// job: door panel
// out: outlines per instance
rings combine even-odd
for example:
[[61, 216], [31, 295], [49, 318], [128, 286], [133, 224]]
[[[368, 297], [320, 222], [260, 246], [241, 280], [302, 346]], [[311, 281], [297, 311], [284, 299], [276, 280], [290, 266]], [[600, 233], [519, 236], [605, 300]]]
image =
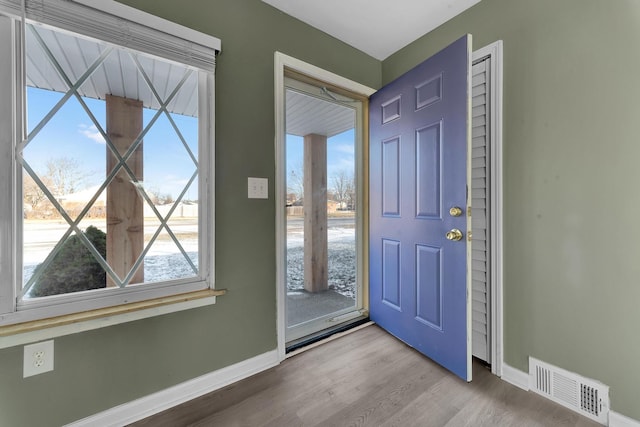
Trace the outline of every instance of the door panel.
[[442, 330], [442, 289], [441, 272], [440, 267], [442, 263], [441, 257], [442, 253], [441, 248], [432, 247], [420, 244], [416, 246], [416, 279], [417, 283], [416, 312], [416, 320], [420, 321], [425, 324], [437, 330]]
[[437, 123], [416, 131], [416, 152], [415, 156], [416, 160], [416, 202], [417, 210], [416, 214], [417, 218], [428, 219], [436, 219], [440, 218], [441, 207], [442, 203], [441, 198], [441, 182], [440, 178], [441, 170], [440, 158], [441, 146], [441, 134], [440, 130], [442, 122]]
[[393, 138], [382, 142], [382, 189], [383, 203], [382, 216], [398, 216], [400, 213], [400, 162], [400, 138]]
[[401, 293], [400, 286], [400, 242], [386, 239], [383, 239], [382, 270], [382, 302], [396, 310], [400, 311], [400, 297]]
[[[386, 330], [466, 380], [471, 380], [467, 285], [467, 195], [468, 99], [470, 55], [470, 36], [465, 36], [374, 94], [370, 101], [370, 317]], [[458, 241], [447, 240], [446, 233], [453, 229], [459, 229], [465, 237]], [[449, 215], [451, 207], [461, 207], [463, 214], [458, 216]]]

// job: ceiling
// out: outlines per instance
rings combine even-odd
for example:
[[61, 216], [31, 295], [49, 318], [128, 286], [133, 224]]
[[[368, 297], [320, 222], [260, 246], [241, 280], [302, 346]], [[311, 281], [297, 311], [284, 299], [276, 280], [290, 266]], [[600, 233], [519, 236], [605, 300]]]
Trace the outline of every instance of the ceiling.
[[287, 88], [286, 91], [286, 133], [291, 135], [304, 136], [311, 134], [323, 135], [329, 138], [346, 131], [355, 127], [355, 110], [345, 106], [338, 102], [334, 102], [329, 99], [322, 99], [312, 95]]
[[266, 3], [362, 51], [379, 60], [383, 60], [392, 54], [480, 1], [479, 0], [318, 0], [261, 0]]
[[[77, 89], [79, 96], [104, 100], [108, 94], [142, 101], [144, 107], [156, 110], [160, 108], [160, 103], [142, 74], [143, 69], [158, 96], [164, 101], [169, 97], [188, 72], [186, 67], [144, 55], [136, 55], [139, 65], [134, 62], [132, 55], [122, 49], [114, 49], [101, 64]], [[104, 43], [39, 26], [29, 26], [26, 32], [26, 50], [27, 86], [63, 93], [69, 91], [69, 84], [58, 71], [62, 71], [73, 85], [104, 52], [107, 47]], [[197, 75], [192, 72], [166, 107], [170, 113], [198, 117]], [[55, 69], [54, 62], [59, 65], [60, 70]]]

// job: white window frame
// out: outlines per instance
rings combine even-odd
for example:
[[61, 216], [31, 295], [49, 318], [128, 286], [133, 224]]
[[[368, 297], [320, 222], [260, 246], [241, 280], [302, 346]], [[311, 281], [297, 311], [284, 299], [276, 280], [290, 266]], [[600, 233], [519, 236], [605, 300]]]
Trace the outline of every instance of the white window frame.
[[[0, 54], [9, 60], [0, 62], [0, 198], [11, 203], [0, 203], [0, 348], [33, 340], [23, 337], [7, 341], [2, 335], [12, 335], [3, 330], [27, 323], [60, 316], [67, 316], [82, 312], [87, 320], [83, 325], [68, 325], [76, 321], [54, 323], [56, 331], [36, 334], [30, 332], [39, 328], [32, 325], [27, 329], [35, 340], [118, 323], [118, 310], [113, 310], [104, 314], [109, 320], [86, 316], [86, 312], [111, 307], [128, 306], [147, 301], [156, 301], [147, 305], [138, 305], [138, 315], [132, 315], [129, 309], [119, 320], [128, 321], [214, 303], [217, 292], [201, 292], [214, 290], [214, 158], [214, 135], [215, 55], [211, 60], [211, 66], [206, 69], [187, 64], [198, 69], [199, 125], [198, 155], [199, 191], [199, 276], [191, 281], [171, 281], [155, 283], [151, 286], [135, 286], [118, 289], [112, 288], [34, 299], [27, 302], [18, 302], [20, 284], [15, 278], [21, 277], [22, 223], [21, 171], [16, 161], [16, 148], [21, 140], [24, 114], [23, 40], [22, 23], [26, 16], [27, 22], [34, 22], [24, 9], [17, 13], [16, 5], [25, 5], [22, 0], [0, 0]], [[168, 44], [178, 42], [187, 45], [197, 45], [200, 54], [220, 51], [220, 40], [216, 38], [170, 22], [111, 0], [76, 0], [59, 4], [96, 18], [124, 19], [143, 31], [147, 31]], [[172, 61], [175, 56], [158, 55]], [[37, 5], [41, 0], [25, 0]], [[85, 28], [80, 34], [90, 37]]]

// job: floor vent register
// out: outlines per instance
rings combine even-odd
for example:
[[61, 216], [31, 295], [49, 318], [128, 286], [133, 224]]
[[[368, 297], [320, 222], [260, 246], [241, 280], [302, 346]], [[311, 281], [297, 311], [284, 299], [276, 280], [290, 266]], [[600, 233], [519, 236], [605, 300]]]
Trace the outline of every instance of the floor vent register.
[[530, 390], [604, 425], [608, 425], [609, 403], [609, 387], [597, 381], [583, 377], [579, 375], [530, 357], [529, 362], [529, 386]]

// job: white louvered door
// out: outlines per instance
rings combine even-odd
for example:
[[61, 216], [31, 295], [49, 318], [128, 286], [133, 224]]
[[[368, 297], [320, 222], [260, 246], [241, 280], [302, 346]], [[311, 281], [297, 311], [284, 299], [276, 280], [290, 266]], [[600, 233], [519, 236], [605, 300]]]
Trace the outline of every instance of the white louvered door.
[[490, 59], [486, 58], [473, 64], [472, 71], [472, 245], [472, 275], [473, 287], [472, 310], [472, 355], [491, 364], [490, 291], [490, 280], [489, 215], [490, 204], [489, 165], [490, 156], [489, 131], [489, 86]]

